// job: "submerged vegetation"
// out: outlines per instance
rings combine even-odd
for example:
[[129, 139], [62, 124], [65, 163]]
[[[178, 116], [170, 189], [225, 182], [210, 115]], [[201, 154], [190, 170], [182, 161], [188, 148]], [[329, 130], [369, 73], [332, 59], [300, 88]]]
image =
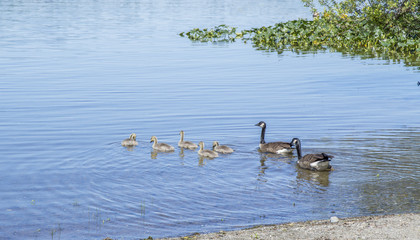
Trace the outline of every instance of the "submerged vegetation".
[[311, 9], [314, 19], [310, 20], [299, 19], [282, 23], [278, 23], [273, 26], [248, 29], [239, 31], [234, 27], [222, 25], [209, 29], [200, 29], [196, 28], [179, 34], [194, 41], [211, 42], [218, 42], [223, 41], [232, 42], [240, 39], [245, 42], [251, 41], [253, 46], [259, 50], [276, 51], [280, 53], [286, 49], [299, 52], [324, 50], [337, 51], [350, 54], [357, 54], [368, 57], [377, 57], [399, 61], [403, 60], [408, 66], [420, 66], [420, 2], [416, 0], [345, 0], [341, 1], [329, 0], [318, 0], [315, 4], [313, 0], [302, 0], [306, 6]]

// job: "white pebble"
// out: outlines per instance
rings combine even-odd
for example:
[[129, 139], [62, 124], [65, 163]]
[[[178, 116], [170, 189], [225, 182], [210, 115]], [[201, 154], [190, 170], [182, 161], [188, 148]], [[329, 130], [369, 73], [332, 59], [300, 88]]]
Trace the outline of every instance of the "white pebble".
[[339, 218], [335, 216], [334, 216], [330, 218], [331, 223], [335, 223], [339, 222]]

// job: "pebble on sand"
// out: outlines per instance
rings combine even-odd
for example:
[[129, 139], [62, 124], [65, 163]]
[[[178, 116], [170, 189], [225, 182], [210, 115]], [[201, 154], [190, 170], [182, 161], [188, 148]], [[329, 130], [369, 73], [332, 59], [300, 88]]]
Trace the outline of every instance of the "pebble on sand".
[[330, 218], [331, 223], [335, 223], [339, 222], [339, 218], [335, 216], [334, 216]]

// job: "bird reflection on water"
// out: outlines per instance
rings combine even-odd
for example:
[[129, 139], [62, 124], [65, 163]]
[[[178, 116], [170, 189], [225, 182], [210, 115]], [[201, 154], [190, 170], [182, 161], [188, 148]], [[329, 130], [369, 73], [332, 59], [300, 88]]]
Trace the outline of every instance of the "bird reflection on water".
[[304, 182], [313, 185], [315, 185], [323, 187], [328, 187], [330, 183], [329, 181], [329, 177], [330, 171], [312, 171], [304, 169], [302, 169], [296, 165], [296, 173], [297, 171], [296, 180], [299, 184], [300, 183]]
[[151, 152], [151, 159], [157, 159], [157, 156], [163, 154], [170, 154], [173, 152], [164, 152], [157, 150], [153, 149]]
[[267, 160], [268, 161], [272, 161], [286, 163], [291, 163], [289, 162], [293, 161], [293, 154], [283, 154], [265, 153], [261, 153], [260, 151], [260, 161], [259, 172], [257, 178], [258, 181], [263, 182], [267, 182], [267, 180], [265, 177], [265, 173], [268, 168], [269, 170], [269, 166], [266, 165]]

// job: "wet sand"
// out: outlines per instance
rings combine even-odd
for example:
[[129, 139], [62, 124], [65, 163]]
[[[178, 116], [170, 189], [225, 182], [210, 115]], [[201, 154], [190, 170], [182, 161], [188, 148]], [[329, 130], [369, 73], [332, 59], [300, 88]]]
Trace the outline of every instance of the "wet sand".
[[411, 214], [390, 215], [380, 216], [371, 216], [339, 219], [335, 222], [337, 219], [320, 220], [273, 225], [261, 226], [235, 231], [223, 231], [215, 233], [203, 234], [197, 234], [185, 237], [169, 238], [163, 238], [168, 240], [183, 239], [199, 240], [204, 239], [224, 239], [229, 240], [238, 239], [254, 239], [275, 240], [282, 239], [309, 239], [326, 240], [359, 239], [407, 239], [420, 240], [420, 214]]

